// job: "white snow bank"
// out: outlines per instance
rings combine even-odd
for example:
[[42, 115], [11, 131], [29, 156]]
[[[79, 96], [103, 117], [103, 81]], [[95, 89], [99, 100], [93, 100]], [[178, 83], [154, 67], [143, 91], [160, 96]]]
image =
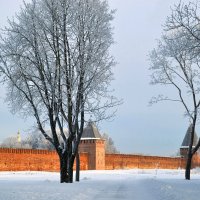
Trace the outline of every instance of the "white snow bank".
[[132, 170], [98, 171], [81, 171], [81, 183], [65, 184], [59, 184], [59, 173], [41, 172], [0, 172], [0, 200], [110, 200], [119, 199], [123, 200], [127, 199], [134, 200], [196, 200], [198, 197], [200, 186], [200, 170], [198, 169], [192, 171], [191, 181], [184, 180], [184, 170]]

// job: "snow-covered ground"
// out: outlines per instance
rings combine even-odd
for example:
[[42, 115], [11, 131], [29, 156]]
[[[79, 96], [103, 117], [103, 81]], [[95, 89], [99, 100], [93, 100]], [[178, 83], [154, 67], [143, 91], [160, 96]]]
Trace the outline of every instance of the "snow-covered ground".
[[200, 170], [193, 170], [192, 172], [191, 181], [184, 180], [184, 171], [180, 170], [117, 170], [113, 171], [81, 171], [81, 183], [65, 184], [59, 184], [59, 173], [39, 172], [0, 172], [0, 200], [116, 200], [161, 200], [194, 200], [198, 199], [200, 188]]

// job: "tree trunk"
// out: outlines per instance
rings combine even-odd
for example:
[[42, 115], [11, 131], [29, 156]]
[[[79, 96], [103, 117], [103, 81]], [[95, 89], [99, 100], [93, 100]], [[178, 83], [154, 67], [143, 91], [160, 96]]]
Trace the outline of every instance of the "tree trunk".
[[73, 183], [73, 164], [71, 163], [70, 162], [68, 170], [69, 176], [69, 183]]
[[186, 180], [190, 180], [190, 173], [192, 161], [192, 156], [193, 156], [191, 152], [188, 152], [187, 162], [186, 165], [185, 174], [185, 178]]
[[185, 178], [186, 180], [190, 180], [190, 174], [192, 162], [192, 158], [194, 154], [193, 153], [193, 147], [194, 135], [195, 131], [196, 119], [196, 115], [197, 111], [196, 109], [192, 125], [191, 135], [190, 138], [190, 142], [187, 155], [187, 160], [185, 172]]
[[79, 182], [80, 180], [80, 157], [78, 152], [76, 155], [76, 181]]
[[69, 183], [73, 183], [73, 166], [74, 164], [75, 156], [76, 155], [72, 154], [69, 159], [68, 162], [69, 160], [68, 165], [68, 171], [69, 179]]
[[66, 159], [63, 155], [61, 156], [60, 157], [60, 183], [68, 183], [69, 181], [69, 176], [67, 168], [67, 157]]
[[74, 160], [72, 155], [72, 159], [70, 159], [67, 157], [63, 155], [61, 155], [60, 158], [60, 183], [73, 183], [73, 168]]

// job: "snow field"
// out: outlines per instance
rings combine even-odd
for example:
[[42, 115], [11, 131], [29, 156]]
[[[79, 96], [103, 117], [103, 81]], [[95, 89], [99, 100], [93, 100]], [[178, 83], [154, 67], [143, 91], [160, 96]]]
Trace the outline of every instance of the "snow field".
[[59, 184], [59, 173], [41, 172], [0, 172], [0, 200], [117, 200], [115, 199], [128, 200], [197, 200], [200, 189], [200, 170], [197, 169], [192, 171], [191, 181], [184, 180], [184, 170], [134, 170], [89, 171], [81, 171], [81, 180], [79, 183], [67, 184]]

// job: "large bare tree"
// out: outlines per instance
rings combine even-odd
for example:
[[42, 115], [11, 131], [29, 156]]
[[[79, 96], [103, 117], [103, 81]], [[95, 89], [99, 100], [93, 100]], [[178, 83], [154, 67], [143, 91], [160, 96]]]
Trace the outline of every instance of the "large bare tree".
[[190, 143], [188, 150], [186, 169], [185, 174], [185, 178], [189, 180], [190, 178], [190, 173], [192, 158], [198, 149], [200, 145], [200, 139], [197, 145], [193, 148], [193, 143], [196, 124], [199, 117], [200, 105], [200, 33], [199, 2], [193, 3], [191, 2], [187, 4], [181, 2], [173, 8], [171, 15], [167, 18], [166, 23], [164, 27], [164, 32], [161, 39], [158, 43], [158, 47], [152, 51], [150, 56], [152, 67], [151, 66], [152, 74], [152, 84], [158, 84], [166, 86], [171, 86], [176, 89], [177, 93], [177, 98], [165, 97], [164, 95], [160, 95], [152, 99], [153, 103], [160, 101], [167, 100], [179, 102], [184, 106], [186, 116], [190, 119], [192, 125]]
[[[78, 154], [78, 147], [83, 130], [85, 120], [89, 117], [93, 120], [102, 120], [110, 117], [114, 112], [106, 112], [112, 107], [120, 103], [111, 95], [111, 91], [108, 86], [113, 78], [112, 68], [115, 64], [113, 58], [109, 54], [109, 47], [113, 42], [111, 21], [113, 18], [113, 11], [109, 10], [107, 1], [101, 0], [32, 0], [31, 3], [24, 4], [24, 7], [14, 20], [9, 21], [9, 26], [1, 33], [0, 54], [0, 66], [3, 82], [7, 83], [7, 99], [11, 106], [14, 112], [22, 112], [25, 116], [33, 115], [37, 122], [38, 128], [47, 140], [54, 145], [60, 159], [60, 182], [73, 182], [73, 166], [75, 158]], [[46, 127], [51, 130], [51, 135], [46, 131]], [[64, 129], [68, 129], [68, 134], [64, 133]]]

